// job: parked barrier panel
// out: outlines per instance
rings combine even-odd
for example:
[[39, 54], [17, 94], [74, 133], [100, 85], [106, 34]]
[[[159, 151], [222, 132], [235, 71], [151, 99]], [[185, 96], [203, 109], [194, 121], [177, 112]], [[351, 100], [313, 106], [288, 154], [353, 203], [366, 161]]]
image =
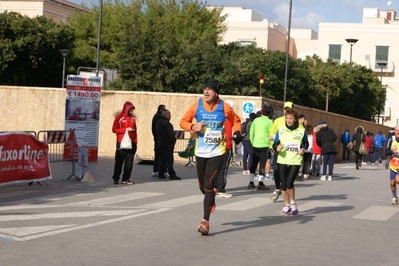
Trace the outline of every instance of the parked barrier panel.
[[50, 162], [71, 161], [72, 163], [72, 173], [67, 179], [74, 177], [79, 180], [79, 179], [75, 174], [75, 161], [78, 157], [78, 149], [76, 140], [75, 135], [73, 130], [50, 130], [48, 131], [44, 130], [42, 131], [38, 131], [37, 135], [37, 139], [43, 141], [47, 141], [49, 148], [49, 154], [48, 154]]
[[187, 158], [188, 160], [186, 166], [189, 165], [195, 165], [196, 163], [194, 159], [194, 157], [195, 139], [191, 137], [191, 132], [189, 131], [178, 130], [174, 131], [174, 132], [176, 139], [175, 147], [174, 149], [174, 153], [176, 153], [182, 158]]

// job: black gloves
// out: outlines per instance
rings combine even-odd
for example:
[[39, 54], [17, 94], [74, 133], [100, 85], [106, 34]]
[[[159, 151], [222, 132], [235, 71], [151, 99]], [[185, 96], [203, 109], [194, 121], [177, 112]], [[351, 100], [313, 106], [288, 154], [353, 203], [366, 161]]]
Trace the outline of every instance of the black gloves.
[[233, 136], [233, 140], [237, 146], [242, 140], [242, 136], [240, 132], [240, 130], [239, 132], [238, 130], [234, 132]]

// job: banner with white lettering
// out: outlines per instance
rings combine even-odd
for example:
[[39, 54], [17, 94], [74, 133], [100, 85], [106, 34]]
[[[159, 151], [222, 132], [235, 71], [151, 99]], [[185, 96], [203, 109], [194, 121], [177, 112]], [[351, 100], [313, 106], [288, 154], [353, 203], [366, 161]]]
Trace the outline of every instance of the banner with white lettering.
[[38, 140], [32, 135], [24, 132], [9, 132], [5, 133], [0, 133], [0, 185], [25, 182], [43, 181], [52, 178], [49, 162], [48, 153], [48, 144]]
[[100, 105], [100, 101], [102, 82], [102, 77], [74, 75], [67, 75], [66, 98], [66, 107], [65, 130], [74, 130], [76, 141], [78, 146], [88, 148], [88, 162], [96, 162], [98, 158], [98, 146]]

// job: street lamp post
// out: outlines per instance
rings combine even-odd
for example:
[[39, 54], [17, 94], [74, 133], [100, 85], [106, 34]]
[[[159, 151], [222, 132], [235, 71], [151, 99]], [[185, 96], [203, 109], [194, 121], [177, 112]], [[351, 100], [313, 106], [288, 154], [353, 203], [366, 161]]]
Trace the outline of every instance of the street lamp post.
[[264, 75], [262, 72], [259, 76], [260, 90], [260, 97], [262, 97], [262, 84], [264, 84]]
[[98, 26], [97, 43], [97, 51], [96, 68], [96, 74], [97, 78], [99, 76], [99, 72], [100, 56], [100, 51], [101, 35], [102, 17], [103, 0], [100, 0], [99, 15]]
[[354, 44], [357, 44], [355, 43], [359, 40], [357, 39], [345, 39], [350, 46], [350, 62], [349, 60], [350, 68], [350, 73], [352, 69], [352, 48]]
[[287, 101], [286, 100], [287, 79], [288, 75], [288, 65], [289, 59], [290, 41], [291, 21], [292, 9], [292, 0], [290, 0], [289, 14], [288, 27], [288, 38], [286, 56], [285, 72], [284, 87], [284, 91], [283, 102]]
[[[380, 79], [381, 86], [382, 86], [382, 82], [383, 68], [386, 67], [387, 63], [388, 62], [378, 62], [377, 65], [381, 68]], [[380, 120], [381, 106], [381, 104], [379, 107], [378, 118], [378, 124]]]
[[58, 51], [60, 52], [63, 57], [63, 63], [62, 80], [62, 88], [64, 88], [65, 80], [65, 71], [66, 57], [70, 52], [70, 50], [66, 49], [59, 49]]

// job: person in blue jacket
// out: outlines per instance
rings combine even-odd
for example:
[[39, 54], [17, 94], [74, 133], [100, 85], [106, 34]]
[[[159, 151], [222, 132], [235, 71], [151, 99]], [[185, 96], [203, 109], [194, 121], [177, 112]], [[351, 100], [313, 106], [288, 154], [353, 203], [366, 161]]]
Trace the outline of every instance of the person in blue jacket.
[[349, 129], [346, 129], [344, 133], [341, 136], [341, 143], [343, 146], [342, 160], [344, 163], [349, 162], [350, 154], [350, 150], [347, 146], [351, 141], [351, 136], [349, 132]]
[[375, 146], [374, 151], [374, 156], [372, 161], [373, 165], [374, 165], [377, 158], [378, 158], [379, 164], [380, 166], [382, 162], [382, 150], [385, 142], [387, 141], [384, 135], [383, 136], [381, 131], [378, 131], [377, 135], [374, 137], [373, 142]]

